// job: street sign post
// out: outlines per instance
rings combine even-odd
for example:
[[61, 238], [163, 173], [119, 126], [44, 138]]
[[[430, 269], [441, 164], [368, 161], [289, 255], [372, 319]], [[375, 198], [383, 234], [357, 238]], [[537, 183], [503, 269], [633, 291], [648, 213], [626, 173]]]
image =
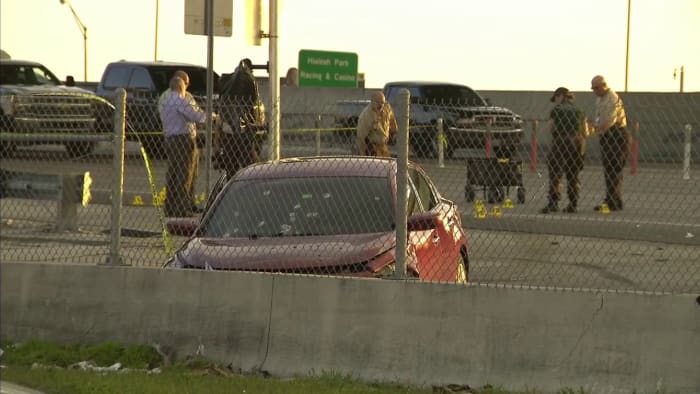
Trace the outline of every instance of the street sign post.
[[298, 63], [299, 77], [299, 86], [340, 87], [357, 87], [358, 56], [356, 53], [342, 52], [334, 52], [314, 50], [300, 50]]
[[[207, 66], [206, 99], [206, 108], [213, 109], [213, 44], [214, 36], [232, 36], [232, 1], [228, 0], [185, 0], [185, 33], [196, 35], [207, 35]], [[210, 190], [211, 173], [212, 163], [212, 145], [207, 143], [205, 153], [206, 183], [206, 190]], [[205, 132], [206, 140], [211, 142], [213, 130], [213, 117], [207, 116]]]
[[185, 33], [193, 35], [207, 35], [207, 15], [209, 14], [208, 5], [213, 3], [213, 19], [212, 23], [213, 27], [212, 35], [217, 36], [232, 37], [232, 20], [233, 10], [232, 1], [228, 0], [213, 0], [211, 3], [207, 0], [185, 0]]

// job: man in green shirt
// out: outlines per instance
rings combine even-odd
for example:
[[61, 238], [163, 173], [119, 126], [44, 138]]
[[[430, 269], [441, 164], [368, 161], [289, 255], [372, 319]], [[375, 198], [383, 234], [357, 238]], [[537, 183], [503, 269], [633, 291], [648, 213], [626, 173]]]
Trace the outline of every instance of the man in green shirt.
[[549, 181], [548, 200], [547, 205], [539, 211], [544, 214], [559, 211], [558, 203], [560, 199], [559, 186], [562, 176], [566, 175], [567, 183], [567, 195], [570, 202], [563, 212], [575, 213], [577, 209], [580, 186], [579, 176], [584, 164], [586, 125], [585, 113], [573, 103], [573, 94], [565, 86], [556, 89], [550, 100], [556, 104], [550, 112], [548, 127], [552, 137], [550, 150], [547, 156], [547, 164], [549, 175]]

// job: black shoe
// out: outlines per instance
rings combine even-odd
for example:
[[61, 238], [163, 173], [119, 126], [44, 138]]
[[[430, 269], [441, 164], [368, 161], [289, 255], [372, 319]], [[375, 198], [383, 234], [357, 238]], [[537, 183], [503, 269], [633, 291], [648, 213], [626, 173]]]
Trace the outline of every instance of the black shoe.
[[198, 214], [203, 213], [204, 209], [199, 207], [195, 205], [191, 207], [189, 211], [190, 212], [193, 214]]
[[563, 211], [563, 212], [568, 213], [576, 213], [577, 211], [577, 209], [575, 205], [569, 204]]
[[540, 212], [541, 213], [546, 214], [552, 212], [557, 212], [559, 209], [557, 205], [553, 204], [548, 204], [548, 205], [541, 209]]

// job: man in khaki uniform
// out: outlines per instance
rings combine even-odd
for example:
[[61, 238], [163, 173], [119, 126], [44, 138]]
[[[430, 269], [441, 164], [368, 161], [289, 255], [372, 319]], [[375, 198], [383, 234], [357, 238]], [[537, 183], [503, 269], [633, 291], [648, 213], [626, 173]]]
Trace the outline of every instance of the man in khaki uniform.
[[372, 95], [371, 101], [359, 116], [358, 121], [356, 141], [359, 154], [371, 156], [380, 156], [389, 157], [388, 140], [396, 133], [397, 127], [397, 122], [390, 104], [387, 103], [382, 92], [377, 92]]
[[[622, 191], [623, 171], [629, 152], [629, 134], [626, 128], [626, 116], [623, 103], [615, 91], [608, 87], [604, 76], [598, 75], [591, 80], [591, 88], [596, 96], [596, 117], [594, 123], [595, 133], [600, 135], [601, 158], [604, 171], [605, 186], [606, 190], [603, 202], [608, 206], [611, 211], [623, 210]], [[602, 203], [593, 208], [597, 211], [602, 210]]]

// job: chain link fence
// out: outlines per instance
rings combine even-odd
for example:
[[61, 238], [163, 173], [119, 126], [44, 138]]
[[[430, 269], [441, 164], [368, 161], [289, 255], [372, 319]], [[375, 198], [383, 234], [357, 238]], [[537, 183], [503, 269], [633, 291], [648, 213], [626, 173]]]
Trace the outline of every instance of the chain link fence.
[[[183, 244], [183, 253], [208, 252], [213, 257], [198, 259], [204, 269], [238, 269], [322, 275], [396, 277], [397, 246], [395, 204], [403, 189], [395, 160], [372, 161], [350, 156], [356, 155], [355, 124], [372, 91], [355, 91], [343, 99], [316, 89], [283, 89], [281, 100], [280, 150], [281, 158], [335, 156], [331, 163], [282, 166], [261, 163], [238, 172], [244, 165], [270, 158], [271, 137], [259, 119], [252, 119], [246, 135], [225, 111], [243, 103], [217, 101], [213, 110], [223, 116], [213, 124], [210, 140], [204, 121], [193, 144], [201, 149], [192, 195], [193, 217], [176, 222], [165, 217], [167, 157], [156, 97], [135, 96], [126, 101], [126, 139], [123, 164], [113, 132], [115, 112], [112, 106], [89, 96], [34, 97], [4, 96], [0, 132], [2, 145], [1, 260], [52, 263], [123, 264], [160, 268]], [[695, 166], [700, 158], [700, 94], [674, 94], [624, 93], [630, 139], [622, 175], [624, 209], [599, 209], [605, 195], [605, 183], [598, 136], [588, 136], [578, 175], [577, 212], [562, 212], [568, 199], [565, 175], [560, 183], [558, 211], [541, 212], [551, 199], [548, 163], [556, 143], [545, 127], [551, 110], [550, 93], [488, 92], [492, 102], [509, 111], [479, 112], [460, 102], [411, 102], [411, 107], [425, 107], [441, 116], [425, 122], [410, 121], [407, 150], [413, 164], [405, 183], [408, 202], [405, 266], [410, 278], [428, 281], [557, 288], [684, 293], [700, 292], [700, 201], [700, 184]], [[215, 234], [215, 238], [188, 242], [187, 233], [204, 208], [225, 210], [205, 218], [200, 235]], [[580, 95], [575, 101], [589, 119], [594, 115], [592, 95]], [[565, 174], [576, 158], [567, 150], [558, 152]], [[122, 202], [115, 211], [115, 189], [123, 188]], [[19, 124], [31, 115], [42, 119], [33, 123]], [[401, 143], [397, 140], [389, 148], [395, 156]], [[208, 200], [220, 188], [225, 189], [218, 200]], [[217, 183], [220, 177], [233, 178], [229, 184]], [[67, 120], [82, 117], [88, 120], [72, 124]], [[123, 181], [114, 178], [123, 165]], [[84, 204], [86, 189], [92, 198]]]

